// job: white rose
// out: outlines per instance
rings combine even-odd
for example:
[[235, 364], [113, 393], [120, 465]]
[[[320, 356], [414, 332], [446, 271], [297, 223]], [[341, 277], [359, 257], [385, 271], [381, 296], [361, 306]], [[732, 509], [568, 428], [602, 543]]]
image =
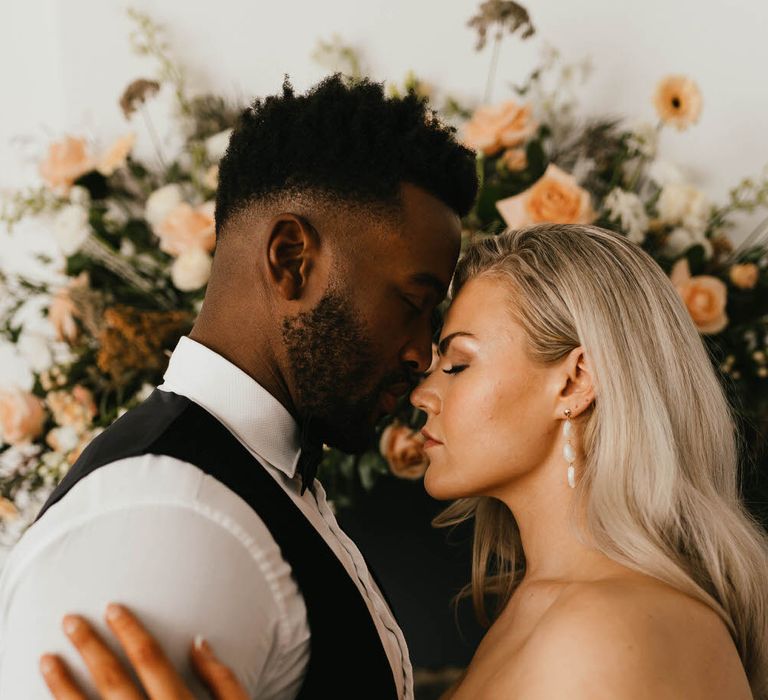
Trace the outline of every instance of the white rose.
[[91, 199], [89, 191], [84, 187], [76, 185], [71, 188], [69, 197], [70, 203], [86, 207], [90, 206]]
[[649, 176], [658, 186], [663, 187], [669, 184], [682, 182], [683, 176], [679, 168], [670, 162], [662, 160], [656, 160], [649, 166], [648, 173]]
[[708, 222], [711, 206], [704, 194], [690, 185], [679, 183], [670, 183], [663, 188], [657, 204], [660, 219], [665, 223], [673, 225], [681, 225], [695, 234], [704, 232]]
[[607, 196], [604, 202], [604, 206], [611, 221], [619, 220], [623, 230], [627, 232], [629, 238], [633, 243], [642, 244], [649, 226], [649, 221], [642, 201], [636, 194], [615, 187]]
[[655, 156], [658, 144], [658, 132], [656, 126], [647, 122], [635, 124], [631, 130], [627, 145], [632, 150], [647, 158], [651, 158]]
[[152, 383], [144, 382], [135, 395], [135, 399], [140, 402], [142, 402], [148, 398], [155, 391], [155, 387]]
[[125, 209], [112, 200], [109, 200], [103, 216], [103, 220], [105, 225], [112, 230], [117, 230], [121, 228], [127, 223], [129, 216]]
[[690, 231], [682, 227], [678, 227], [671, 232], [666, 240], [664, 247], [664, 252], [667, 256], [675, 258], [685, 253], [687, 250], [695, 245], [700, 245], [704, 248], [705, 258], [709, 259], [713, 253], [713, 248], [711, 242], [704, 236]]
[[220, 160], [226, 152], [233, 129], [226, 129], [206, 139], [205, 145], [209, 160], [216, 162]]
[[119, 253], [123, 256], [129, 258], [135, 256], [136, 252], [136, 245], [130, 239], [126, 238], [122, 238], [120, 244]]
[[51, 447], [57, 452], [63, 454], [67, 454], [76, 448], [80, 442], [80, 437], [75, 429], [70, 426], [63, 426], [52, 429], [47, 435], [46, 440]]
[[81, 247], [90, 234], [89, 215], [86, 208], [78, 204], [71, 204], [63, 207], [56, 216], [53, 225], [53, 232], [59, 246], [63, 253], [68, 256], [74, 255]]
[[160, 188], [152, 193], [147, 200], [145, 211], [145, 218], [153, 229], [157, 228], [171, 211], [183, 201], [183, 193], [179, 184], [171, 184]]
[[17, 346], [19, 353], [34, 372], [40, 373], [50, 368], [53, 363], [53, 360], [49, 344], [45, 337], [39, 333], [23, 332], [18, 339]]
[[206, 284], [210, 276], [212, 265], [212, 259], [210, 255], [200, 248], [191, 248], [177, 257], [171, 268], [171, 276], [173, 283], [179, 290], [187, 292], [197, 290]]

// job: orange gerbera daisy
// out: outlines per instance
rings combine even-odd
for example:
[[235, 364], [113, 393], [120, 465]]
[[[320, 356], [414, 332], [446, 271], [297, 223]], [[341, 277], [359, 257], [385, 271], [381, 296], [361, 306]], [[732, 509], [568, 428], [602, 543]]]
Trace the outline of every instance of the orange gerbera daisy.
[[657, 86], [653, 101], [658, 114], [663, 123], [674, 126], [682, 131], [698, 121], [702, 107], [702, 96], [697, 84], [690, 78], [680, 75], [671, 75], [661, 80]]

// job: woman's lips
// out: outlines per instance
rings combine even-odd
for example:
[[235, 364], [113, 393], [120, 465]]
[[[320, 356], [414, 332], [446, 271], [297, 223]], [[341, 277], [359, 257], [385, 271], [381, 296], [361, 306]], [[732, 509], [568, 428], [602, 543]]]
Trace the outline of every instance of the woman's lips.
[[434, 438], [426, 429], [422, 429], [421, 432], [423, 436], [424, 436], [426, 440], [423, 447], [426, 449], [439, 445], [442, 445], [443, 443]]

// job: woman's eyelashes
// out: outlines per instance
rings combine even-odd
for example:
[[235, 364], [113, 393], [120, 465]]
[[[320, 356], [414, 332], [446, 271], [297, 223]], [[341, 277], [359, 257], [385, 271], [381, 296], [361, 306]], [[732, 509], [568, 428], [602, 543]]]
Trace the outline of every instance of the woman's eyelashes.
[[468, 367], [468, 365], [464, 364], [466, 365], [458, 365], [454, 366], [449, 369], [445, 370], [441, 370], [445, 373], [448, 374], [457, 374], [459, 373]]

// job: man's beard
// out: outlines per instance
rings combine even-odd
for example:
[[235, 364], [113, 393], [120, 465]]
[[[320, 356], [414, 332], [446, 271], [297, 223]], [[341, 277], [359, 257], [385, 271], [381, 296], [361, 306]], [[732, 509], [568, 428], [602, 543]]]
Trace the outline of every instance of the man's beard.
[[402, 379], [402, 371], [396, 376], [389, 375], [376, 382], [377, 373], [381, 372], [374, 345], [367, 336], [362, 322], [354, 316], [352, 299], [336, 290], [329, 290], [312, 310], [284, 319], [282, 327], [282, 338], [287, 354], [296, 396], [295, 401], [302, 418], [311, 417], [314, 428], [326, 444], [352, 454], [362, 453], [372, 446], [375, 431], [373, 418], [383, 390]]

